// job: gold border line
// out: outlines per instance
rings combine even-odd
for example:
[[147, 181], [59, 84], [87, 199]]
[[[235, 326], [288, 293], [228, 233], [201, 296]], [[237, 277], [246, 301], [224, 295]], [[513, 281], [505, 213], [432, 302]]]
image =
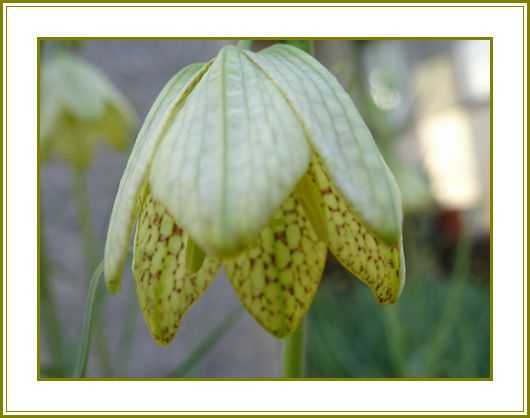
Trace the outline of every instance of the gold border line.
[[[8, 140], [8, 108], [7, 104], [8, 100], [8, 67], [7, 63], [8, 51], [8, 8], [6, 5], [5, 12], [5, 63], [2, 55], [3, 66], [2, 66], [3, 70], [5, 64], [5, 101], [6, 105], [5, 110], [5, 189], [6, 198], [5, 211], [5, 217], [6, 221], [5, 228], [6, 243], [5, 248], [5, 269], [6, 273], [5, 282], [5, 360], [5, 405], [2, 406], [8, 411], [7, 401], [8, 397], [8, 346], [7, 342], [8, 330], [8, 297], [8, 282], [7, 278], [8, 266], [8, 217], [8, 207], [7, 203], [8, 187]], [[0, 314], [2, 317], [2, 332], [3, 330], [3, 310]], [[2, 345], [4, 348], [4, 340], [2, 337]], [[3, 375], [2, 377], [2, 384], [3, 382]]]
[[[0, 25], [2, 36], [2, 41], [0, 45], [0, 53], [2, 57], [2, 65], [0, 71], [2, 78], [0, 89], [2, 96], [2, 100], [0, 106], [2, 110], [2, 116], [0, 122], [1, 133], [3, 140], [2, 146], [0, 149], [1, 162], [0, 179], [0, 189], [2, 193], [2, 207], [0, 210], [1, 217], [0, 226], [0, 233], [2, 234], [2, 238], [0, 241], [0, 248], [2, 253], [0, 260], [2, 283], [0, 287], [0, 317], [2, 332], [2, 343], [0, 347], [1, 362], [0, 367], [1, 380], [0, 385], [2, 388], [2, 396], [0, 400], [0, 405], [1, 411], [4, 411], [4, 350], [3, 323], [4, 293], [3, 289], [4, 285], [4, 244], [3, 246], [4, 236], [3, 234], [4, 230], [4, 205], [6, 201], [4, 201], [4, 150], [4, 139], [7, 146], [6, 138], [4, 138], [4, 119], [3, 115], [4, 91], [4, 65], [5, 65], [3, 57], [4, 48], [3, 44], [4, 34], [4, 8], [0, 6]], [[6, 393], [5, 399], [7, 399], [7, 384], [5, 385]], [[6, 230], [6, 245], [7, 243], [7, 228]], [[6, 159], [6, 173], [7, 171], [7, 157]], [[6, 208], [6, 221], [7, 219], [7, 206]], [[7, 90], [6, 92], [6, 104], [7, 102]], [[6, 190], [6, 199], [7, 201], [7, 188]], [[7, 244], [6, 246], [6, 256], [7, 254]], [[6, 374], [6, 383], [7, 381], [7, 372]], [[7, 336], [7, 328], [6, 330], [6, 338]], [[6, 76], [6, 83], [7, 81], [7, 74]], [[7, 352], [6, 354], [6, 361], [7, 359]]]
[[[5, 33], [6, 37], [6, 61], [7, 59], [7, 9], [10, 7], [36, 7], [40, 8], [47, 7], [74, 7], [78, 8], [87, 7], [128, 7], [132, 8], [141, 7], [189, 7], [193, 8], [202, 7], [214, 8], [223, 7], [272, 7], [305, 7], [309, 8], [318, 7], [329, 8], [352, 7], [375, 8], [383, 7], [386, 8], [403, 8], [408, 7], [419, 8], [423, 7], [428, 8], [444, 7], [451, 8], [477, 8], [475, 7], [486, 8], [495, 7], [502, 8], [515, 7], [524, 9], [524, 6], [507, 5], [505, 6], [487, 5], [465, 6], [450, 5], [430, 6], [425, 5], [413, 6], [382, 5], [372, 6], [315, 6], [313, 5], [299, 6], [235, 6], [159, 6], [155, 5], [151, 6], [133, 5], [125, 6], [106, 6], [102, 5], [86, 6], [74, 6], [70, 5], [50, 6], [14, 5], [11, 3], [20, 3], [18, 2], [11, 2], [6, 4], [5, 23], [6, 29]], [[490, 113], [490, 228], [490, 317], [490, 327], [493, 328], [492, 320], [493, 294], [492, 296], [493, 264], [493, 231], [492, 227], [493, 219], [493, 134], [493, 39], [486, 37], [486, 39], [490, 39], [491, 44], [490, 49]], [[313, 412], [362, 412], [384, 412], [386, 413], [394, 411], [218, 411], [227, 413], [266, 412], [291, 412], [289, 413], [304, 412], [308, 413]], [[437, 38], [394, 38], [376, 37], [374, 38], [290, 38], [293, 39], [382, 39], [426, 39], [444, 39], [443, 37]], [[217, 411], [89, 411], [92, 412], [127, 412], [131, 413], [136, 412], [180, 412], [184, 413], [191, 412], [200, 413], [204, 412], [208, 413], [212, 413]], [[491, 328], [490, 339], [490, 376], [492, 379], [493, 373], [492, 363], [493, 357], [493, 353], [492, 349], [493, 339], [492, 329]], [[509, 412], [507, 411], [398, 411], [401, 412], [412, 412], [416, 413], [431, 412]], [[7, 101], [7, 67], [6, 62], [3, 62], [2, 71], [2, 76], [5, 67], [6, 81], [5, 92]], [[451, 381], [456, 380], [492, 380], [487, 378], [469, 379], [432, 379], [435, 380]], [[102, 380], [89, 378], [81, 379], [39, 379], [44, 381], [53, 380]], [[6, 137], [6, 159], [5, 163], [6, 167], [6, 201], [7, 199], [7, 139]], [[409, 379], [405, 378], [401, 379], [377, 379], [380, 380], [407, 380], [422, 381], [431, 379]], [[37, 234], [39, 237], [40, 229], [40, 207], [38, 209], [38, 217]], [[71, 412], [90, 412], [88, 411], [45, 411], [48, 412], [66, 413]], [[186, 38], [189, 39], [234, 39], [227, 37], [221, 38]], [[38, 200], [40, 205], [40, 179], [38, 179]], [[6, 338], [7, 336], [7, 296], [6, 298]], [[39, 149], [37, 152], [38, 157], [37, 168], [39, 169], [40, 160]], [[360, 379], [338, 379], [341, 380], [359, 380], [363, 381], [372, 379]], [[7, 106], [6, 107], [6, 117], [5, 124], [7, 137]], [[523, 56], [526, 51], [525, 44], [525, 40], [523, 40]], [[525, 73], [523, 70], [523, 88], [525, 88]], [[526, 28], [525, 25], [524, 12], [523, 15], [523, 32]], [[161, 379], [164, 380], [193, 380], [191, 379]], [[525, 98], [523, 93], [523, 112], [525, 108]], [[27, 412], [33, 413], [39, 411], [15, 411], [24, 413]], [[3, 189], [3, 169], [0, 177], [2, 180], [2, 191]], [[6, 247], [6, 274], [7, 272], [7, 245]], [[196, 380], [205, 381], [210, 379], [197, 378]], [[8, 227], [6, 222], [5, 228], [7, 241], [7, 231]], [[252, 38], [255, 39], [276, 39], [274, 38]], [[2, 219], [2, 224], [0, 227], [0, 231], [2, 231], [3, 225], [3, 216]], [[237, 380], [235, 379], [213, 379], [216, 380]], [[263, 379], [266, 380], [287, 380], [285, 379]], [[39, 125], [39, 111], [36, 118]], [[7, 382], [7, 361], [6, 363], [6, 384]], [[467, 39], [465, 38], [446, 38], [449, 39]], [[62, 39], [50, 37], [45, 39]], [[153, 40], [158, 38], [147, 38], [147, 40]], [[482, 37], [468, 39], [485, 39]], [[7, 222], [7, 205], [5, 209], [6, 215]], [[0, 306], [3, 308], [3, 297]], [[7, 281], [6, 279], [6, 297], [7, 295]], [[103, 38], [106, 39], [121, 39], [119, 38]], [[7, 384], [6, 386], [6, 401], [7, 399]], [[166, 39], [180, 39], [178, 38], [163, 38]], [[99, 37], [95, 37], [90, 39], [100, 39]], [[139, 38], [125, 38], [131, 40]], [[40, 59], [38, 51], [37, 61]], [[7, 344], [6, 346], [6, 360], [7, 358]], [[136, 380], [149, 380], [147, 379], [133, 379]], [[274, 3], [277, 1], [273, 0], [269, 3]], [[4, 20], [2, 18], [2, 30]], [[2, 157], [2, 169], [4, 163]], [[0, 291], [3, 295], [3, 287]], [[523, 375], [523, 389], [524, 387], [524, 377]], [[74, 38], [62, 38], [65, 39], [76, 39]], [[522, 412], [520, 411], [508, 411], [511, 412]], [[3, 158], [3, 147], [1, 151]], [[3, 240], [0, 245], [3, 247]], [[38, 337], [38, 344], [41, 342]], [[301, 380], [299, 379], [288, 379], [291, 380]], [[325, 380], [335, 380], [333, 379], [322, 379]], [[2, 7], [2, 17], [4, 16]], [[3, 43], [1, 49], [3, 53]], [[523, 165], [524, 163], [524, 153], [523, 155]], [[525, 220], [523, 215], [523, 225]], [[40, 258], [40, 248], [38, 255]], [[3, 342], [2, 344], [2, 354], [3, 352]], [[4, 400], [2, 398], [2, 408]], [[313, 381], [318, 379], [309, 379]], [[3, 266], [3, 258], [2, 260], [2, 268]], [[524, 299], [524, 291], [523, 293], [523, 301]], [[57, 1], [62, 3], [62, 0]], [[342, 3], [342, 0], [337, 1]], [[38, 171], [38, 178], [40, 176]], [[99, 3], [98, 1], [93, 3]], [[3, 315], [3, 309], [1, 314]], [[37, 357], [39, 352], [38, 350]], [[2, 90], [3, 93], [3, 85]], [[524, 151], [524, 143], [523, 148]]]
[[[374, 3], [369, 5], [365, 4], [350, 4], [355, 2], [343, 0], [334, 1], [334, 3], [344, 3], [349, 5], [324, 5], [325, 1], [309, 0], [309, 3], [320, 3], [318, 4], [307, 4], [299, 0], [293, 0], [292, 3], [302, 3], [299, 5], [282, 5], [283, 0], [273, 0], [265, 2], [275, 4], [268, 4], [252, 5], [247, 3], [261, 3], [257, 1], [236, 0], [223, 5], [217, 5], [214, 3], [225, 3], [220, 0], [214, 0], [209, 5], [201, 3], [210, 3], [198, 0], [187, 1], [184, 3], [195, 3], [193, 4], [178, 4], [169, 0], [156, 1], [159, 3], [170, 3], [170, 5], [162, 4], [157, 4], [149, 5], [147, 1], [133, 0], [131, 3], [120, 0], [112, 3], [128, 3], [123, 5], [107, 5], [105, 0], [98, 0], [89, 2], [96, 4], [76, 5], [68, 0], [58, 0], [49, 5], [27, 4], [21, 3], [32, 3], [22, 1], [2, 2], [6, 7], [51, 8], [327, 8], [415, 8], [524, 8], [525, 0], [517, 0], [509, 3], [521, 3], [521, 5], [514, 4], [500, 5], [499, 1], [491, 0], [486, 0], [482, 2], [475, 0], [471, 0], [465, 3], [478, 3], [461, 5], [459, 0], [450, 0], [438, 5], [430, 5], [425, 3], [435, 3], [435, 1], [426, 2], [418, 0], [411, 0], [405, 3], [417, 3], [396, 5], [387, 3], [401, 3], [397, 0], [381, 1], [365, 1], [361, 3]], [[488, 3], [498, 3], [496, 4], [486, 4]]]

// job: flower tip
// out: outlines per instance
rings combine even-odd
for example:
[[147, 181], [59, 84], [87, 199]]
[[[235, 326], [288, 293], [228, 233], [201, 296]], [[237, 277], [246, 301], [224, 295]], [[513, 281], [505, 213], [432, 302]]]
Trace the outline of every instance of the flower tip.
[[105, 265], [104, 272], [105, 284], [107, 289], [109, 293], [114, 294], [118, 294], [121, 289], [121, 279], [123, 271], [123, 269], [120, 270], [117, 274], [113, 274], [107, 273], [107, 268]]
[[157, 345], [164, 348], [168, 347], [173, 340], [174, 334], [172, 337], [168, 338], [167, 337], [165, 338], [161, 336], [153, 335], [153, 337]]
[[295, 328], [285, 328], [281, 330], [277, 331], [268, 331], [273, 335], [278, 338], [281, 339], [288, 337], [296, 331], [297, 327], [293, 327]]
[[121, 285], [120, 280], [114, 279], [110, 280], [107, 280], [106, 283], [106, 287], [108, 291], [112, 294], [118, 294], [121, 289]]
[[395, 293], [388, 298], [380, 296], [376, 294], [375, 295], [377, 302], [382, 305], [391, 305], [395, 304], [398, 300], [399, 298], [399, 294], [397, 293]]
[[403, 263], [400, 267], [400, 271], [398, 275], [393, 282], [389, 286], [385, 288], [381, 287], [372, 289], [374, 296], [379, 304], [384, 305], [391, 305], [397, 303], [403, 291], [405, 282], [404, 266]]

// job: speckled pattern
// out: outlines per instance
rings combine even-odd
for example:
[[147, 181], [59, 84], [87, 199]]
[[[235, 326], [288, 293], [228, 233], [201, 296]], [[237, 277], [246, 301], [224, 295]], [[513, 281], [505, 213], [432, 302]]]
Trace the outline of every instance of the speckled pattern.
[[159, 344], [166, 345], [172, 340], [179, 326], [182, 317], [190, 307], [201, 295], [213, 280], [219, 268], [219, 262], [207, 256], [197, 273], [190, 273], [186, 267], [186, 247], [188, 243], [188, 236], [174, 221], [162, 205], [153, 199], [149, 192], [146, 192], [136, 232], [134, 250], [133, 270], [139, 302], [150, 331]]
[[368, 230], [351, 209], [336, 187], [331, 182], [320, 161], [314, 156], [308, 173], [322, 194], [322, 202], [327, 220], [329, 241], [328, 246], [330, 250], [346, 269], [370, 287], [374, 293], [379, 303], [394, 303], [399, 295], [400, 285], [400, 263], [399, 244], [389, 245]]
[[223, 263], [231, 282], [244, 305], [259, 323], [275, 336], [282, 337], [294, 331], [308, 310], [318, 287], [324, 266], [326, 255], [326, 245], [319, 241], [299, 201], [291, 195], [276, 212], [268, 227], [263, 230], [256, 244], [233, 259]]

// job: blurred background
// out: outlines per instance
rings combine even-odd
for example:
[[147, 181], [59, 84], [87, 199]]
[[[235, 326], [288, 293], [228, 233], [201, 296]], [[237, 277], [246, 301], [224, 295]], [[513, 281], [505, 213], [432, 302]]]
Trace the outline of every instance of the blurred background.
[[[314, 55], [333, 73], [352, 96], [400, 185], [404, 206], [404, 243], [407, 266], [407, 285], [397, 305], [378, 306], [369, 290], [330, 257], [315, 301], [308, 314], [307, 376], [332, 378], [409, 377], [471, 378], [490, 377], [490, 41], [371, 41], [323, 40], [314, 42]], [[90, 276], [101, 259], [113, 201], [135, 136], [153, 101], [167, 81], [184, 66], [212, 58], [224, 44], [236, 41], [41, 41], [40, 145], [41, 231], [40, 309], [40, 377], [70, 377], [80, 344]], [[96, 377], [280, 377], [281, 342], [269, 335], [244, 312], [223, 271], [185, 318], [174, 341], [166, 348], [159, 347], [149, 334], [139, 308], [128, 262], [121, 292], [116, 296], [107, 294], [102, 286], [97, 296], [94, 332], [86, 376]], [[255, 41], [252, 48], [258, 50], [274, 42]], [[290, 41], [305, 49], [305, 41]]]

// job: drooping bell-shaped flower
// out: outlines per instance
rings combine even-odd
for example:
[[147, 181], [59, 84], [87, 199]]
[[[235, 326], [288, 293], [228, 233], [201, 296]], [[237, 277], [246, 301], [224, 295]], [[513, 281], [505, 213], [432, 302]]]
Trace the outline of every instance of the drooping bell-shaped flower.
[[115, 149], [123, 151], [129, 144], [132, 130], [136, 122], [136, 115], [128, 101], [99, 70], [87, 62], [68, 51], [59, 51], [43, 63], [42, 73], [40, 137], [44, 158], [56, 158], [63, 159], [79, 169], [86, 168], [92, 161], [97, 142], [105, 140]]
[[400, 196], [396, 183], [352, 101], [333, 76], [311, 56], [296, 48], [284, 45], [277, 45], [257, 53], [226, 45], [210, 63], [190, 65], [178, 73], [163, 89], [148, 115], [140, 132], [119, 187], [110, 222], [105, 251], [105, 273], [108, 289], [118, 291], [132, 230], [136, 224], [133, 261], [133, 271], [140, 303], [149, 329], [159, 343], [166, 344], [172, 339], [185, 312], [206, 289], [222, 265], [244, 306], [263, 327], [276, 336], [282, 337], [294, 332], [309, 308], [320, 281], [328, 248], [350, 272], [368, 285], [380, 303], [395, 302], [404, 284], [405, 270], [401, 239], [402, 218]]

